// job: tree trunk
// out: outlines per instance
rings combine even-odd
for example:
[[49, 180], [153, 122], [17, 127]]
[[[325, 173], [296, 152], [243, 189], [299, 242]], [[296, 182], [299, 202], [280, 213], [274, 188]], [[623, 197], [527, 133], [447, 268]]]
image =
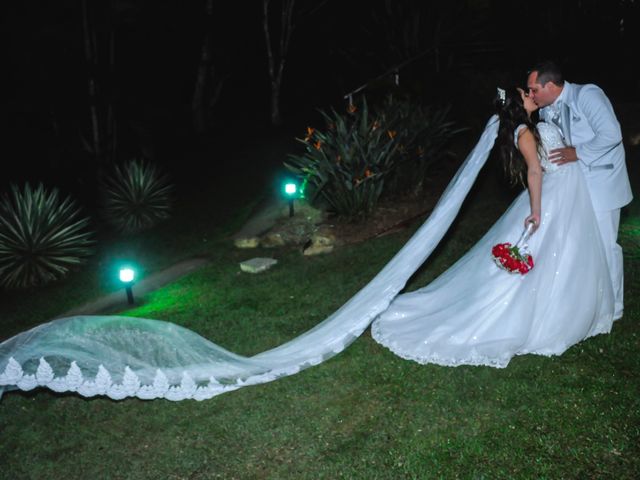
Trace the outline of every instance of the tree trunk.
[[266, 43], [268, 62], [268, 69], [271, 85], [271, 125], [277, 127], [282, 125], [282, 119], [280, 107], [281, 87], [286, 57], [289, 47], [291, 35], [294, 27], [293, 20], [293, 13], [295, 5], [295, 0], [283, 0], [282, 6], [279, 42], [279, 48], [275, 52], [271, 39], [271, 31], [269, 19], [269, 8], [270, 0], [263, 0], [263, 27]]
[[275, 82], [272, 82], [271, 89], [271, 122], [272, 126], [277, 127], [282, 126], [282, 119], [280, 111], [280, 93], [281, 87], [279, 79]]
[[209, 58], [208, 34], [207, 33], [202, 48], [201, 59], [196, 78], [192, 103], [193, 126], [196, 133], [200, 134], [204, 132], [206, 128], [206, 118], [204, 104], [204, 94], [206, 82], [207, 70], [207, 65]]
[[[90, 124], [88, 138], [83, 138], [86, 150], [94, 157], [98, 173], [108, 164], [115, 162], [117, 151], [117, 133], [116, 116], [112, 85], [115, 77], [115, 31], [111, 14], [115, 9], [113, 2], [109, 2], [106, 15], [102, 10], [103, 18], [107, 18], [107, 22], [100, 28], [95, 25], [96, 16], [92, 14], [90, 3], [86, 0], [82, 0], [82, 22], [85, 60], [87, 65], [88, 97], [89, 120]], [[100, 66], [100, 58], [106, 59], [107, 65]], [[97, 32], [104, 32], [106, 36], [97, 37]], [[101, 58], [100, 53], [105, 54]]]
[[95, 76], [97, 63], [95, 52], [95, 38], [90, 31], [87, 4], [87, 0], [82, 0], [83, 26], [83, 30], [85, 58], [88, 66], [88, 83], [89, 109], [91, 125], [91, 146], [92, 152], [98, 164], [102, 163], [102, 151], [99, 119], [97, 101], [97, 89]]
[[282, 123], [282, 118], [280, 104], [282, 82], [286, 59], [290, 44], [291, 37], [295, 27], [304, 17], [308, 17], [312, 15], [326, 4], [327, 0], [316, 0], [314, 6], [310, 7], [306, 12], [298, 12], [294, 21], [295, 0], [281, 0], [280, 21], [280, 29], [277, 48], [272, 45], [271, 34], [271, 28], [269, 18], [269, 7], [272, 0], [263, 0], [263, 28], [265, 36], [268, 64], [268, 71], [271, 84], [271, 120], [272, 126], [280, 126]]
[[212, 24], [214, 3], [213, 0], [207, 0], [205, 7], [206, 21], [206, 27], [201, 52], [200, 61], [196, 77], [192, 102], [192, 111], [194, 131], [200, 135], [208, 129], [212, 109], [218, 101], [220, 97], [225, 78], [216, 74], [216, 70], [214, 65], [212, 48], [213, 42], [212, 34], [213, 28]]
[[[106, 148], [109, 162], [111, 164], [115, 164], [117, 157], [117, 149], [118, 135], [116, 118], [115, 103], [112, 92], [108, 100], [107, 111], [106, 134], [108, 144]], [[113, 85], [115, 80], [115, 31], [113, 25], [110, 31], [108, 52], [109, 56], [109, 79], [110, 85]]]
[[207, 75], [210, 69], [211, 59], [211, 22], [213, 11], [213, 0], [207, 0], [205, 6], [205, 13], [206, 17], [205, 26], [205, 32], [201, 52], [200, 61], [198, 69], [192, 102], [193, 123], [195, 132], [199, 134], [203, 133], [206, 129], [207, 124], [206, 119], [206, 113], [205, 92], [207, 80]]

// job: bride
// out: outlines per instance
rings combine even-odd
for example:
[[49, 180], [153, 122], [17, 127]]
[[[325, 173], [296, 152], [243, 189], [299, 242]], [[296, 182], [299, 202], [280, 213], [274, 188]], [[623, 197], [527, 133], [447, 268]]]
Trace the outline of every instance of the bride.
[[[613, 294], [600, 235], [582, 172], [575, 163], [559, 166], [549, 162], [548, 151], [563, 144], [559, 132], [553, 125], [531, 123], [530, 116], [537, 106], [520, 90], [502, 91], [496, 103], [498, 117], [492, 116], [476, 145], [445, 190], [431, 215], [397, 254], [362, 290], [316, 327], [282, 345], [250, 357], [238, 356], [192, 331], [166, 321], [116, 316], [78, 316], [50, 321], [0, 343], [0, 391], [44, 387], [59, 392], [75, 392], [86, 397], [105, 395], [116, 400], [128, 397], [202, 400], [246, 386], [268, 382], [320, 363], [342, 351], [372, 324], [373, 338], [402, 357], [420, 362], [455, 366], [465, 364], [505, 367], [513, 355], [531, 353], [556, 356], [584, 338], [610, 330], [613, 320]], [[423, 289], [397, 296], [416, 269], [427, 259], [450, 227], [496, 140], [513, 178], [526, 177], [528, 186], [485, 236], [449, 270]], [[536, 265], [527, 275], [510, 274], [498, 268], [490, 258], [493, 244], [514, 240], [521, 233], [523, 220], [537, 229], [528, 242]]]
[[[531, 115], [538, 107], [521, 89], [500, 90], [496, 105], [500, 121], [498, 140], [506, 170], [514, 180], [526, 178], [528, 190], [522, 193], [483, 238], [451, 268], [423, 289], [398, 296], [372, 325], [372, 337], [401, 357], [419, 362], [453, 366], [464, 364], [505, 367], [514, 355], [530, 353], [545, 355], [558, 355], [580, 340], [610, 330], [613, 320], [613, 295], [604, 250], [590, 198], [583, 175], [576, 162], [559, 166], [549, 160], [550, 150], [564, 146], [559, 128], [547, 123], [532, 124]], [[517, 239], [522, 219], [533, 223], [536, 232], [528, 242], [536, 266], [525, 275], [510, 274], [497, 268], [489, 254], [494, 244]]]

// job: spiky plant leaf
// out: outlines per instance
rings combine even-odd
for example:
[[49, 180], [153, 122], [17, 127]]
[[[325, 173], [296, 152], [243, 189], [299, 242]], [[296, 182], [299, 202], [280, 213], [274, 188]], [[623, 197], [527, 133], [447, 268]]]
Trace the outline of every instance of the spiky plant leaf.
[[357, 108], [353, 106], [345, 113], [339, 113], [332, 109], [329, 113], [321, 111], [327, 128], [323, 131], [309, 128], [306, 138], [298, 140], [304, 145], [305, 151], [302, 155], [290, 155], [285, 164], [286, 168], [306, 179], [312, 191], [310, 198], [312, 202], [319, 197], [323, 198], [333, 212], [350, 219], [357, 220], [367, 216], [374, 210], [382, 191], [386, 177], [393, 170], [397, 157], [398, 144], [395, 138], [396, 125], [383, 114], [377, 115], [369, 110], [366, 100], [364, 97]]
[[461, 130], [454, 128], [453, 123], [447, 120], [448, 108], [422, 108], [420, 104], [404, 100], [399, 101], [390, 97], [377, 108], [369, 109], [366, 99], [362, 97], [358, 108], [351, 104], [346, 113], [320, 111], [327, 126], [323, 131], [309, 127], [305, 138], [299, 140], [304, 146], [304, 154], [292, 155], [284, 162], [286, 168], [305, 180], [310, 190], [307, 195], [312, 203], [321, 198], [326, 202], [328, 208], [339, 215], [356, 220], [368, 216], [375, 208], [383, 193], [390, 194], [409, 191], [416, 192], [420, 190], [429, 167], [441, 159], [446, 153], [445, 145]]
[[171, 204], [171, 194], [173, 187], [170, 183], [167, 175], [161, 173], [155, 165], [138, 159], [133, 159], [121, 166], [116, 166], [112, 174], [103, 179], [102, 186], [103, 207], [105, 219], [120, 232], [130, 233], [140, 231], [151, 227], [170, 216]]
[[450, 107], [440, 107], [424, 106], [406, 98], [397, 98], [389, 94], [379, 108], [380, 114], [384, 113], [389, 118], [394, 118], [397, 123], [397, 135], [396, 139], [400, 147], [398, 152], [399, 156], [396, 166], [385, 186], [385, 190], [389, 193], [410, 192], [419, 193], [424, 186], [424, 182], [432, 166], [442, 161], [449, 153], [446, 147], [453, 137], [466, 129], [456, 127], [453, 121], [448, 120]]
[[81, 216], [79, 206], [69, 197], [61, 198], [57, 189], [47, 190], [41, 183], [34, 189], [27, 183], [22, 190], [16, 185], [10, 185], [10, 192], [4, 194], [0, 203], [0, 286], [11, 288], [22, 288], [43, 284], [60, 278], [67, 274], [70, 268], [83, 262], [84, 258], [92, 253], [91, 246], [93, 242], [88, 228], [89, 218]]

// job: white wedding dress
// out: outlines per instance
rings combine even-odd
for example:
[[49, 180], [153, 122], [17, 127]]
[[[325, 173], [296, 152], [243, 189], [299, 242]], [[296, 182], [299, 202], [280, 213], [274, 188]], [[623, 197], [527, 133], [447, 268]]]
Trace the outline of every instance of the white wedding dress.
[[419, 362], [453, 366], [464, 364], [505, 367], [514, 355], [530, 353], [545, 355], [559, 355], [572, 345], [588, 337], [610, 331], [613, 320], [613, 293], [603, 246], [586, 183], [578, 164], [570, 163], [560, 167], [548, 161], [547, 155], [551, 149], [564, 146], [560, 132], [553, 124], [539, 123], [538, 127], [544, 151], [541, 160], [544, 171], [542, 186], [542, 220], [539, 228], [527, 242], [536, 266], [525, 275], [506, 272], [495, 265], [490, 254], [493, 245], [508, 241], [514, 244], [521, 235], [524, 220], [530, 213], [529, 195], [525, 190], [477, 244], [442, 275], [422, 289], [398, 296], [372, 325], [372, 334], [375, 339], [401, 357]]
[[[528, 211], [528, 199], [525, 191], [480, 242], [451, 269], [423, 290], [396, 297], [416, 269], [429, 257], [451, 225], [492, 148], [498, 129], [497, 116], [490, 118], [478, 142], [447, 187], [431, 215], [387, 265], [368, 284], [328, 318], [309, 331], [273, 349], [248, 357], [237, 355], [190, 330], [167, 321], [117, 316], [79, 316], [53, 320], [0, 342], [0, 392], [18, 389], [26, 391], [40, 387], [59, 392], [74, 392], [86, 397], [101, 395], [117, 400], [129, 397], [144, 399], [202, 400], [249, 385], [265, 383], [295, 373], [331, 358], [355, 341], [375, 319], [373, 332], [376, 339], [407, 359], [451, 365], [467, 363], [505, 366], [513, 354], [526, 353], [558, 354], [581, 339], [611, 329], [613, 297], [599, 234], [581, 170], [574, 163], [551, 173], [552, 165], [545, 162], [548, 171], [543, 182], [543, 223], [529, 243], [537, 264], [525, 277], [506, 273], [492, 263], [490, 253], [492, 244], [517, 238]], [[540, 128], [546, 150], [558, 144], [558, 134], [542, 124]]]

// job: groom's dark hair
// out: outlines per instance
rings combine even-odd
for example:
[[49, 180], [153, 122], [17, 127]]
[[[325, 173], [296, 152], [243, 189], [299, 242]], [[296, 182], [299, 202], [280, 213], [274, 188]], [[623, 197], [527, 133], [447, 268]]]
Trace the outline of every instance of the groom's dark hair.
[[554, 62], [550, 60], [545, 60], [533, 66], [528, 72], [538, 71], [537, 81], [542, 85], [544, 85], [550, 81], [558, 86], [562, 86], [564, 83], [564, 79], [560, 67]]

